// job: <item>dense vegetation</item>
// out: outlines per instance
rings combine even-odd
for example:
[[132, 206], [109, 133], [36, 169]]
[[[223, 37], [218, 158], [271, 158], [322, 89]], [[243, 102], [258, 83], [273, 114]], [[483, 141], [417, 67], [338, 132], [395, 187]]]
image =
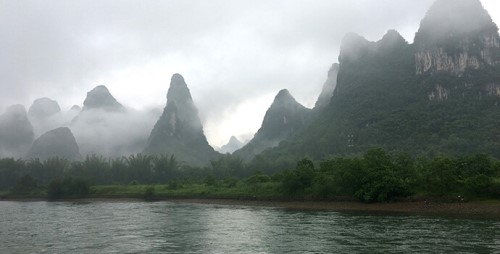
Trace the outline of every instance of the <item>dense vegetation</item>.
[[[399, 35], [389, 32], [381, 41], [374, 43], [369, 42], [358, 36], [344, 43], [341, 50], [340, 63], [336, 88], [330, 102], [304, 130], [275, 147], [264, 152], [259, 160], [272, 162], [294, 159], [307, 155], [316, 160], [321, 160], [330, 154], [348, 156], [362, 153], [371, 147], [381, 147], [388, 151], [402, 151], [419, 156], [463, 156], [476, 153], [484, 153], [500, 159], [500, 128], [499, 109], [500, 97], [496, 90], [500, 81], [500, 64], [492, 65], [485, 64], [479, 68], [467, 68], [460, 74], [444, 70], [434, 70], [420, 74], [416, 73], [416, 53], [424, 49], [419, 45], [406, 43]], [[458, 59], [460, 54], [476, 55], [479, 43], [473, 43], [489, 35], [480, 30], [468, 35], [475, 40], [461, 41], [461, 45], [471, 45], [449, 56]], [[498, 47], [491, 52], [492, 59], [498, 59]], [[455, 51], [455, 46], [443, 48], [444, 51]]]
[[284, 168], [275, 173], [256, 171], [253, 164], [245, 164], [238, 157], [227, 155], [202, 168], [190, 167], [179, 162], [172, 156], [149, 156], [140, 154], [122, 158], [106, 159], [100, 156], [87, 156], [85, 160], [72, 162], [62, 159], [54, 158], [43, 161], [35, 159], [27, 161], [10, 159], [0, 159], [0, 190], [8, 191], [1, 195], [22, 197], [75, 198], [84, 197], [88, 195], [107, 197], [142, 197], [147, 198], [183, 196], [194, 197], [265, 198], [296, 199], [336, 199], [341, 198], [354, 199], [366, 202], [383, 202], [408, 197], [437, 197], [500, 198], [500, 162], [485, 155], [474, 155], [451, 158], [438, 156], [431, 158], [413, 158], [405, 153], [392, 155], [381, 149], [370, 149], [361, 156], [341, 157], [330, 158], [316, 163], [307, 158], [298, 161], [294, 168]]

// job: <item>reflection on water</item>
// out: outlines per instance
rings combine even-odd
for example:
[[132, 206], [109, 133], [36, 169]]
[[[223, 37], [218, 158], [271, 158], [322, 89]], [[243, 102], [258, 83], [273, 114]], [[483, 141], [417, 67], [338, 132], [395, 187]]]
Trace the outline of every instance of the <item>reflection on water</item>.
[[382, 252], [387, 253], [422, 252], [476, 252], [484, 253], [500, 251], [500, 220], [413, 216], [374, 215], [355, 213], [321, 212], [301, 211], [273, 208], [265, 208], [176, 203], [172, 202], [97, 202], [83, 203], [61, 202], [0, 202], [0, 253], [149, 253], [162, 252], [177, 253], [281, 253]]

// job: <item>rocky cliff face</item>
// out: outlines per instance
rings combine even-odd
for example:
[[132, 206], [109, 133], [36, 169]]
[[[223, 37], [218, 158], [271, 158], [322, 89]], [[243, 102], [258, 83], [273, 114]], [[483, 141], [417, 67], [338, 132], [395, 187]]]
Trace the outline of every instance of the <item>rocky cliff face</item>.
[[330, 103], [306, 129], [275, 148], [265, 151], [259, 161], [282, 161], [293, 156], [298, 159], [306, 155], [320, 159], [330, 154], [358, 154], [372, 147], [380, 147], [394, 151], [403, 151], [423, 156], [439, 154], [456, 155], [484, 153], [500, 158], [500, 131], [497, 127], [500, 123], [500, 75], [499, 42], [498, 29], [478, 0], [437, 0], [422, 21], [413, 45], [409, 45], [396, 31], [389, 31], [379, 42], [370, 42], [358, 35], [348, 34], [342, 41], [336, 87]]
[[193, 101], [188, 87], [183, 77], [179, 74], [174, 74], [171, 80], [170, 87], [167, 94], [167, 104], [161, 116], [152, 130], [146, 147], [144, 152], [148, 154], [172, 154], [178, 159], [186, 162], [192, 165], [203, 165], [209, 162], [209, 160], [216, 158], [218, 154], [208, 143], [203, 131], [202, 125], [198, 115], [198, 111]]
[[301, 131], [309, 122], [311, 110], [303, 106], [292, 97], [288, 90], [284, 89], [277, 94], [272, 104], [266, 113], [260, 129], [258, 130], [253, 139], [248, 142], [245, 146], [233, 153], [245, 160], [249, 160], [267, 148], [274, 147], [278, 145], [282, 141]]
[[5, 113], [0, 116], [0, 156], [6, 157], [7, 156], [20, 157], [24, 156], [34, 140], [34, 134], [33, 127], [28, 118], [26, 110], [23, 105], [15, 105], [6, 109]]
[[31, 148], [28, 153], [27, 158], [38, 158], [42, 160], [57, 157], [66, 159], [71, 160], [77, 160], [81, 158], [78, 146], [74, 137], [70, 129], [66, 127], [61, 127], [45, 133], [35, 140]]
[[415, 39], [415, 46], [416, 50], [415, 57], [416, 74], [421, 74], [437, 72], [445, 72], [450, 73], [456, 76], [462, 76], [467, 69], [478, 69], [495, 65], [500, 63], [500, 39], [498, 33], [498, 29], [487, 12], [482, 6], [479, 0], [438, 0], [431, 7], [422, 21], [419, 30], [416, 34]]

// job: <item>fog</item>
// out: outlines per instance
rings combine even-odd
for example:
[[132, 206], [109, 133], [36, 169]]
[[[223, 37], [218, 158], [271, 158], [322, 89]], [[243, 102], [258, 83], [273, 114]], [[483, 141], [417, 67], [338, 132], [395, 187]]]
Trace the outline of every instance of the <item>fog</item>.
[[[346, 33], [354, 32], [370, 40], [379, 40], [388, 29], [395, 29], [411, 43], [420, 21], [433, 1], [429, 0], [358, 0], [354, 1], [328, 0], [307, 1], [303, 0], [245, 1], [216, 0], [212, 1], [193, 0], [181, 1], [84, 0], [72, 1], [59, 0], [47, 1], [28, 0], [20, 1], [0, 0], [0, 30], [3, 36], [0, 40], [0, 113], [9, 105], [20, 103], [28, 107], [35, 98], [48, 97], [59, 102], [64, 113], [74, 104], [81, 105], [87, 91], [99, 84], [105, 84], [119, 102], [131, 108], [129, 115], [114, 114], [103, 117], [106, 123], [90, 127], [85, 124], [71, 127], [83, 151], [95, 151], [90, 144], [97, 140], [104, 141], [111, 146], [120, 146], [126, 137], [139, 141], [148, 136], [155, 121], [151, 114], [143, 114], [153, 108], [164, 108], [166, 101], [166, 95], [172, 74], [179, 73], [184, 76], [200, 114], [208, 140], [213, 146], [223, 146], [232, 135], [247, 141], [259, 128], [266, 110], [279, 90], [286, 88], [301, 103], [309, 107], [313, 106], [332, 63], [337, 62], [341, 40]], [[483, 0], [484, 4], [495, 22], [499, 22], [499, 5], [496, 0]], [[124, 144], [124, 151], [137, 151]], [[96, 119], [86, 119], [85, 123], [91, 124]], [[49, 127], [40, 127], [37, 135]]]
[[144, 149], [150, 133], [160, 114], [158, 110], [140, 111], [131, 109], [121, 112], [114, 112], [97, 109], [90, 109], [92, 110], [82, 111], [68, 126], [72, 131], [79, 146], [80, 152], [83, 156], [93, 154], [97, 154], [110, 157], [116, 157], [138, 153], [141, 153]]

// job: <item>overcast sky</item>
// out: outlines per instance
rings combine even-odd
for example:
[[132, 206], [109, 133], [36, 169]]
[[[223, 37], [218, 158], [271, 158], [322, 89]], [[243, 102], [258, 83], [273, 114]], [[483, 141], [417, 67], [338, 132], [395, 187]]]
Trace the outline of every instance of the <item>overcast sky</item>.
[[[128, 1], [80, 0], [69, 1], [65, 0], [0, 0], [0, 111], [10, 104], [20, 103], [28, 107], [35, 98], [48, 97], [57, 100], [64, 111], [75, 104], [81, 105], [88, 91], [97, 85], [106, 85], [120, 103], [139, 110], [164, 106], [171, 76], [175, 73], [183, 74], [199, 110], [207, 137], [212, 145], [221, 146], [233, 135], [249, 138], [259, 128], [265, 112], [280, 89], [287, 88], [300, 103], [312, 108], [320, 91], [330, 65], [337, 61], [340, 41], [346, 32], [355, 32], [371, 40], [379, 40], [388, 29], [397, 29], [410, 43], [432, 0], [245, 0], [241, 1], [227, 0]], [[482, 0], [483, 4], [498, 25], [500, 21], [500, 0]]]

